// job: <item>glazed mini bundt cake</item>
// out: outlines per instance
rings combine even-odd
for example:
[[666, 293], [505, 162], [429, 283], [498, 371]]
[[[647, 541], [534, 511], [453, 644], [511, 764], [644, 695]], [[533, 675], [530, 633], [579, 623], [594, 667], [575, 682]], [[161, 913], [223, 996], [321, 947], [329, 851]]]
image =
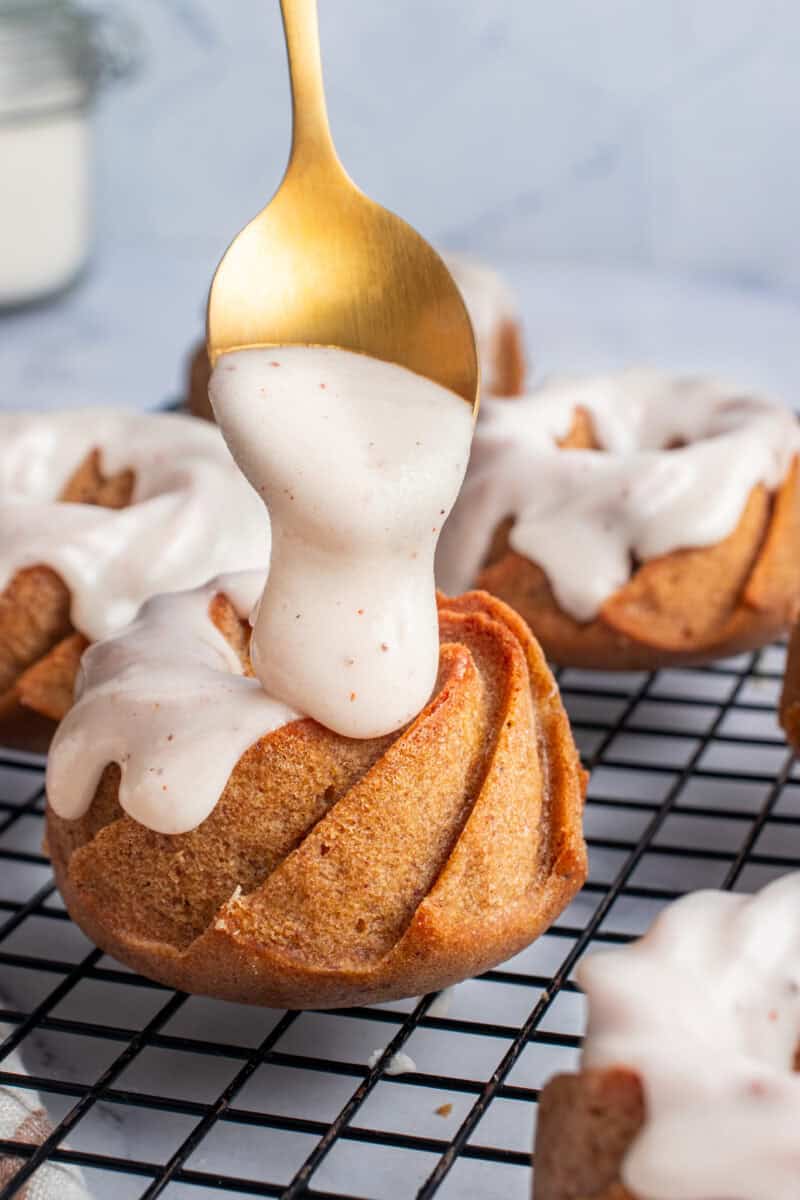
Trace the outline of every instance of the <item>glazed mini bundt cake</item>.
[[800, 1193], [800, 1160], [797, 1153], [797, 1117], [800, 1101], [800, 873], [778, 879], [754, 896], [704, 891], [683, 898], [664, 911], [644, 938], [622, 949], [590, 955], [579, 967], [578, 979], [588, 998], [588, 1026], [579, 1073], [551, 1079], [540, 1096], [534, 1163], [534, 1200], [710, 1200], [791, 1200]]
[[[491, 267], [467, 255], [447, 252], [444, 259], [462, 295], [473, 323], [482, 375], [482, 391], [493, 395], [511, 397], [520, 395], [524, 388], [526, 365], [521, 321], [515, 296], [506, 281]], [[205, 343], [199, 343], [190, 353], [186, 370], [186, 406], [193, 415], [210, 420], [214, 419], [209, 398], [209, 384], [211, 369]]]
[[655, 371], [633, 370], [607, 376], [555, 380], [509, 406], [486, 397], [464, 488], [442, 536], [437, 565], [439, 584], [450, 591], [477, 585], [504, 599], [526, 619], [550, 658], [561, 665], [607, 669], [652, 669], [662, 665], [700, 663], [762, 645], [788, 628], [800, 604], [800, 428], [789, 409], [756, 397], [744, 396], [712, 380], [670, 377]]
[[150, 601], [130, 629], [86, 652], [79, 699], [58, 730], [48, 765], [47, 841], [59, 887], [72, 917], [97, 944], [121, 961], [171, 986], [245, 1002], [292, 1007], [349, 1005], [423, 993], [479, 972], [521, 950], [552, 922], [582, 885], [587, 867], [581, 824], [585, 782], [555, 682], [529, 629], [506, 605], [482, 593], [439, 599], [440, 667], [432, 698], [418, 716], [398, 732], [376, 738], [350, 739], [275, 706], [250, 673], [248, 617], [265, 581], [261, 572], [247, 572], [189, 592]]
[[0, 413], [0, 720], [10, 720], [22, 707], [57, 721], [69, 707], [80, 657], [87, 644], [127, 624], [145, 598], [168, 588], [193, 586], [221, 570], [263, 566], [269, 554], [269, 527], [265, 512], [237, 470], [218, 432], [187, 416], [93, 409], [45, 414]]

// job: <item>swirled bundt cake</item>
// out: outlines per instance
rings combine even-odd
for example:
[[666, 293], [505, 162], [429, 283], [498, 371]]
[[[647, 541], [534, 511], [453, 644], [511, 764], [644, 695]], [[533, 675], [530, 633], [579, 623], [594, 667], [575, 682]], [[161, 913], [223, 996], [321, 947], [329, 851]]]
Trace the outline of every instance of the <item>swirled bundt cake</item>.
[[585, 782], [555, 682], [529, 629], [506, 605], [482, 593], [439, 599], [440, 668], [433, 696], [420, 714], [396, 734], [358, 740], [337, 735], [311, 719], [267, 710], [268, 699], [249, 673], [247, 616], [264, 583], [263, 574], [250, 571], [191, 592], [151, 600], [130, 630], [87, 651], [80, 697], [57, 733], [48, 768], [47, 839], [59, 887], [72, 917], [97, 944], [125, 963], [172, 986], [246, 1002], [293, 1007], [345, 1005], [418, 994], [478, 973], [521, 950], [550, 924], [580, 888], [587, 869], [581, 822]]

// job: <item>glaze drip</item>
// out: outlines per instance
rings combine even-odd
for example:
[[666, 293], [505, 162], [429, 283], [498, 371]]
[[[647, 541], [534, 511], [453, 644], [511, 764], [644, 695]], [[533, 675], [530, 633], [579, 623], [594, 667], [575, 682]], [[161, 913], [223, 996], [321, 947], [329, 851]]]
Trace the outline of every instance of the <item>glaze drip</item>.
[[119, 800], [122, 807], [135, 820], [160, 834], [181, 834], [199, 825], [210, 814], [241, 755], [263, 735], [299, 717], [297, 713], [266, 695], [257, 680], [243, 675], [240, 659], [210, 618], [210, 606], [217, 593], [227, 595], [240, 619], [246, 619], [263, 588], [265, 573], [251, 570], [214, 580], [199, 589], [156, 597], [145, 604], [136, 620], [123, 633], [91, 646], [83, 656], [75, 703], [56, 732], [47, 763], [47, 795], [56, 814], [71, 821], [86, 814], [106, 764], [118, 762], [121, 773]]

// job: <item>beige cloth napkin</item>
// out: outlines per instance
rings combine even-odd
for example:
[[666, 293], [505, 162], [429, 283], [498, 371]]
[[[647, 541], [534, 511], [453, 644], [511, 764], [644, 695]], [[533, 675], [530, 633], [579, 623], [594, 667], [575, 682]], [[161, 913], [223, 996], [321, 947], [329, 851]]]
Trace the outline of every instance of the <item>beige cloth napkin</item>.
[[[0, 1139], [13, 1140], [36, 1145], [40, 1144], [52, 1131], [52, 1125], [38, 1093], [33, 1090], [15, 1087], [0, 1086]], [[90, 1200], [81, 1171], [76, 1167], [68, 1164], [45, 1162], [16, 1194], [15, 1200]], [[0, 1154], [0, 1189], [6, 1185], [23, 1163], [23, 1159]], [[17, 1052], [13, 1052], [0, 1063], [1, 1070], [25, 1075], [22, 1061]], [[0, 1041], [9, 1032], [8, 1027], [0, 1026]]]

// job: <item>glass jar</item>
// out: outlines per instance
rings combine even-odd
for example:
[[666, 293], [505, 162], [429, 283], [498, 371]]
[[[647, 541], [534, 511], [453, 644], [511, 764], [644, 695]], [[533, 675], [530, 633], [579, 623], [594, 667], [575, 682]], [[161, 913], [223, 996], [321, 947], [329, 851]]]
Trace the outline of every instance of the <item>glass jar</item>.
[[129, 49], [123, 53], [119, 26], [109, 38], [107, 26], [68, 0], [0, 0], [0, 307], [18, 306], [58, 292], [77, 279], [86, 261], [90, 243], [90, 109], [101, 77], [126, 74], [134, 63]]

